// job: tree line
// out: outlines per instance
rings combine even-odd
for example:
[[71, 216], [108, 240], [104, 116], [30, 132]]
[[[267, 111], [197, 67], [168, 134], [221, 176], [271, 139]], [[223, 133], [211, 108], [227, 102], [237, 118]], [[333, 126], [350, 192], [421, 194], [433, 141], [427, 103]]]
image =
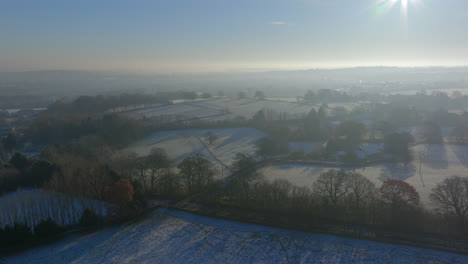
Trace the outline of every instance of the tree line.
[[[140, 156], [130, 153], [96, 153], [91, 157], [69, 149], [54, 147], [45, 151], [41, 157], [44, 161], [53, 164], [47, 171], [40, 185], [33, 185], [56, 193], [60, 193], [86, 200], [94, 200], [107, 201], [106, 209], [106, 218], [101, 218], [99, 212], [94, 209], [85, 213], [67, 206], [69, 211], [60, 211], [58, 204], [53, 207], [62, 218], [72, 217], [70, 222], [87, 222], [131, 218], [143, 212], [144, 204], [149, 197], [160, 197], [173, 198], [178, 200], [187, 198], [200, 203], [267, 213], [290, 219], [291, 228], [298, 224], [310, 228], [333, 224], [337, 225], [350, 224], [363, 226], [371, 230], [383, 230], [391, 232], [407, 232], [411, 234], [433, 233], [450, 237], [465, 237], [467, 233], [466, 224], [468, 213], [468, 178], [455, 176], [445, 179], [432, 190], [430, 199], [436, 210], [425, 208], [420, 202], [419, 194], [411, 185], [401, 180], [391, 179], [385, 180], [380, 187], [360, 174], [352, 171], [332, 170], [322, 172], [311, 186], [298, 187], [283, 179], [267, 180], [258, 170], [256, 161], [251, 157], [241, 154], [237, 154], [229, 177], [221, 179], [215, 165], [203, 156], [199, 155], [187, 157], [174, 168], [164, 150], [155, 148], [146, 156]], [[40, 161], [32, 161], [15, 158], [20, 160], [12, 160], [10, 166], [26, 175], [40, 175], [30, 174], [33, 164]], [[6, 232], [11, 232], [10, 227], [22, 230], [20, 222], [12, 224]], [[34, 223], [48, 220], [37, 217]], [[56, 223], [60, 226], [56, 219], [51, 219]]]

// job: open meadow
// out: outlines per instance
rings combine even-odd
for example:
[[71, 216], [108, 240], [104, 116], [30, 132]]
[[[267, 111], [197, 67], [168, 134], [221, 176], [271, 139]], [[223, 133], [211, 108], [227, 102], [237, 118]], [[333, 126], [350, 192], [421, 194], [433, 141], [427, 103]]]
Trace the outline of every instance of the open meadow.
[[460, 255], [432, 250], [346, 238], [336, 236], [293, 231], [217, 219], [164, 209], [159, 209], [142, 220], [121, 227], [111, 228], [89, 234], [71, 236], [59, 242], [30, 250], [17, 255], [4, 258], [2, 263], [9, 264], [27, 263], [32, 264], [46, 263], [50, 264], [67, 263], [186, 263], [356, 263], [360, 264], [369, 263], [431, 263], [446, 264], [468, 263], [468, 257]]

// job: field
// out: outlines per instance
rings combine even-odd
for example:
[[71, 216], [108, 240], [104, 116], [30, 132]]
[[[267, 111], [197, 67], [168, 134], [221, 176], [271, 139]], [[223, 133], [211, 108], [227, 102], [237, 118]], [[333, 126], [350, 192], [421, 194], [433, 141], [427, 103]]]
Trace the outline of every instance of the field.
[[[200, 153], [216, 164], [220, 163], [228, 166], [232, 165], [234, 158], [237, 153], [242, 153], [248, 155], [254, 155], [256, 150], [255, 143], [258, 139], [264, 137], [264, 133], [252, 128], [229, 128], [227, 129], [199, 129], [177, 130], [158, 132], [147, 138], [127, 148], [126, 151], [135, 152], [140, 155], [147, 155], [152, 148], [160, 148], [165, 149], [171, 161], [176, 165], [181, 162], [184, 158]], [[208, 132], [213, 132], [218, 138], [211, 144], [206, 140], [205, 135]]]
[[[424, 90], [427, 94], [431, 94], [434, 92], [442, 92], [446, 93], [450, 96], [451, 94], [455, 92], [459, 92], [463, 95], [468, 95], [468, 89], [466, 88], [453, 88], [449, 89], [424, 89]], [[399, 91], [394, 91], [388, 93], [390, 94], [411, 95], [414, 95], [422, 91], [420, 90], [403, 90]]]
[[140, 222], [84, 235], [71, 236], [59, 242], [33, 249], [18, 255], [4, 258], [2, 263], [8, 264], [25, 263], [33, 264], [44, 263], [54, 264], [59, 263], [212, 263], [412, 263], [468, 263], [468, 257], [466, 256], [424, 249], [345, 238], [328, 235], [299, 232], [222, 220], [175, 211], [160, 209]]
[[422, 201], [426, 205], [430, 205], [429, 199], [429, 195], [433, 187], [442, 180], [453, 175], [468, 176], [468, 146], [433, 144], [428, 144], [424, 145], [417, 145], [412, 148], [414, 159], [411, 163], [405, 164], [381, 164], [364, 167], [335, 167], [304, 165], [290, 164], [286, 164], [264, 167], [261, 171], [266, 178], [270, 180], [279, 179], [287, 179], [292, 183], [299, 186], [307, 186], [311, 187], [313, 183], [318, 177], [320, 173], [330, 169], [342, 169], [359, 172], [375, 183], [378, 187], [386, 179], [392, 178], [404, 180], [414, 186], [419, 193]]
[[197, 118], [207, 120], [222, 120], [234, 118], [239, 116], [249, 119], [260, 110], [264, 110], [268, 112], [274, 109], [274, 113], [287, 113], [287, 118], [291, 119], [295, 118], [299, 118], [308, 113], [313, 106], [305, 104], [301, 104], [296, 102], [269, 100], [241, 99], [233, 99], [224, 98], [220, 99], [216, 99], [202, 100], [190, 102], [181, 102], [176, 104], [145, 109], [127, 112], [125, 115], [130, 117], [139, 119], [144, 117], [148, 118], [152, 117], [167, 118], [171, 117], [177, 120], [191, 120]]

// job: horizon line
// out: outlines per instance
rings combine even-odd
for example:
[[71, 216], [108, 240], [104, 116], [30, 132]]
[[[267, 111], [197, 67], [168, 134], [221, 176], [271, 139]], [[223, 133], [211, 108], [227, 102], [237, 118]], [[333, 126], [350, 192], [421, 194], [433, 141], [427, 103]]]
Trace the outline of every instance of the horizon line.
[[105, 73], [135, 74], [139, 73], [150, 74], [212, 74], [219, 73], [217, 74], [226, 73], [256, 73], [279, 72], [309, 71], [318, 70], [340, 70], [366, 68], [397, 68], [402, 69], [409, 68], [407, 69], [450, 68], [468, 68], [468, 64], [464, 65], [437, 65], [428, 65], [424, 66], [420, 65], [410, 65], [406, 66], [396, 65], [367, 65], [345, 66], [338, 66], [334, 67], [330, 66], [296, 68], [292, 69], [288, 68], [258, 68], [230, 69], [215, 71], [209, 71], [183, 70], [179, 71], [151, 70], [140, 70], [108, 69], [56, 69], [50, 68], [52, 69], [10, 70], [0, 70], [0, 73], [27, 73], [50, 72], [72, 72]]

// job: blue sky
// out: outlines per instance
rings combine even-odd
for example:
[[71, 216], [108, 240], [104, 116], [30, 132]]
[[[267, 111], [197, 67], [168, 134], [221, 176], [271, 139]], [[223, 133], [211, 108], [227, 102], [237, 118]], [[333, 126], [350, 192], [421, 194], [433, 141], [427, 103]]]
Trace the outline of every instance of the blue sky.
[[[206, 71], [320, 68], [377, 65], [408, 66], [435, 65], [468, 65], [468, 0], [462, 0], [127, 0], [0, 0], [0, 71], [63, 69], [96, 70], [124, 70], [158, 72], [187, 71], [191, 72]], [[402, 12], [402, 5], [409, 1], [406, 12]]]

